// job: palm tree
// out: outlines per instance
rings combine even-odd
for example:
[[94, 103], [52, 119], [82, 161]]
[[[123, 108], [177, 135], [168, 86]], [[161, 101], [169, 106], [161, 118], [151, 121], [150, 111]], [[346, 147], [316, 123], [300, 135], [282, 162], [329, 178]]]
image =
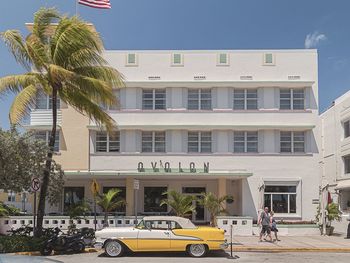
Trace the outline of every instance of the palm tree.
[[103, 45], [98, 33], [92, 29], [89, 25], [76, 16], [72, 17], [61, 16], [55, 9], [40, 8], [35, 14], [32, 32], [24, 39], [18, 30], [7, 30], [0, 35], [18, 63], [28, 72], [23, 74], [6, 76], [0, 79], [0, 95], [10, 92], [17, 94], [11, 107], [9, 117], [12, 124], [19, 123], [35, 104], [35, 99], [38, 94], [45, 94], [52, 97], [52, 128], [49, 140], [49, 150], [43, 174], [38, 209], [36, 236], [41, 235], [43, 219], [45, 211], [45, 202], [49, 181], [49, 176], [54, 148], [57, 120], [57, 101], [58, 97], [64, 102], [74, 108], [79, 112], [86, 115], [100, 125], [104, 125], [108, 131], [112, 131], [115, 124], [112, 118], [102, 109], [100, 105], [110, 106], [116, 104], [117, 100], [113, 93], [113, 87], [122, 87], [122, 78], [116, 69], [109, 67], [107, 61], [102, 57]]
[[194, 197], [190, 195], [185, 195], [178, 192], [174, 190], [170, 190], [162, 194], [167, 196], [167, 198], [162, 200], [160, 204], [160, 206], [166, 205], [170, 206], [172, 210], [176, 215], [176, 216], [185, 217], [189, 216], [191, 213], [195, 212], [195, 206], [193, 205]]
[[122, 206], [125, 205], [125, 200], [120, 198], [118, 198], [118, 196], [121, 191], [120, 189], [114, 188], [115, 189], [111, 189], [106, 193], [98, 196], [99, 200], [97, 201], [97, 205], [98, 205], [103, 209], [104, 213], [104, 227], [108, 227], [109, 226], [108, 219], [108, 213], [113, 211], [117, 208]]
[[207, 209], [210, 214], [211, 220], [210, 224], [212, 225], [210, 226], [217, 226], [216, 216], [220, 215], [222, 213], [226, 213], [226, 211], [224, 207], [224, 203], [229, 199], [233, 200], [233, 197], [228, 195], [219, 198], [214, 194], [210, 192], [208, 193], [202, 193], [202, 197], [198, 199], [199, 204], [203, 206]]

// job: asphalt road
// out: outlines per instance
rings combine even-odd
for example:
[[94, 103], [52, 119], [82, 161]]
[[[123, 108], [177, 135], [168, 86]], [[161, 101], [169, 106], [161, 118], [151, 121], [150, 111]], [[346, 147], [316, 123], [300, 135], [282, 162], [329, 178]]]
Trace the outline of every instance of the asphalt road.
[[262, 253], [246, 252], [234, 253], [237, 257], [234, 259], [228, 259], [226, 252], [216, 252], [208, 255], [207, 257], [198, 259], [189, 257], [183, 253], [138, 253], [119, 258], [110, 258], [100, 253], [89, 253], [70, 255], [59, 255], [46, 257], [32, 256], [20, 256], [7, 254], [5, 255], [0, 255], [0, 263], [27, 263], [51, 263], [55, 262], [58, 263], [62, 262], [71, 263], [91, 263], [120, 262], [124, 263], [145, 262], [156, 263], [167, 262], [165, 263], [180, 262], [186, 260], [186, 262], [196, 262], [200, 263], [213, 262], [211, 263], [230, 262], [263, 262], [275, 263], [286, 262], [296, 262], [300, 263], [304, 262], [311, 263], [327, 263], [336, 261], [338, 263], [348, 263], [350, 260], [350, 253], [267, 253]]

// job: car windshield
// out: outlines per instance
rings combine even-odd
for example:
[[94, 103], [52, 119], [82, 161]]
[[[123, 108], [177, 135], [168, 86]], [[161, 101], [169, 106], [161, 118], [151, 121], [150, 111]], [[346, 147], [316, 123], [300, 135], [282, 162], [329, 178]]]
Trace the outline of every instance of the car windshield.
[[136, 228], [141, 229], [145, 229], [146, 228], [144, 222], [144, 220], [141, 220], [136, 227]]

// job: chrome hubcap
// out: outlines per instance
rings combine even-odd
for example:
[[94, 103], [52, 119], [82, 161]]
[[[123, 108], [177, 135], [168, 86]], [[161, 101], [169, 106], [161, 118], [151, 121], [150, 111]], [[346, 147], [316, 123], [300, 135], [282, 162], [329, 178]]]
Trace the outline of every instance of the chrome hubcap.
[[109, 242], [106, 246], [106, 251], [109, 256], [118, 256], [120, 253], [122, 248], [121, 247], [120, 243], [119, 243], [115, 241], [111, 241], [113, 242]]
[[190, 250], [191, 254], [197, 257], [198, 257], [202, 256], [205, 252], [205, 246], [202, 244], [195, 244], [190, 246]]

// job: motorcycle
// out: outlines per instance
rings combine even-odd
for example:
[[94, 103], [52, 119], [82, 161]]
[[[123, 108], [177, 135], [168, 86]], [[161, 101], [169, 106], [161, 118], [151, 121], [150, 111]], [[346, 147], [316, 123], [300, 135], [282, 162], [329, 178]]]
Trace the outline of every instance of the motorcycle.
[[43, 245], [41, 249], [41, 255], [46, 256], [50, 255], [53, 252], [51, 251], [64, 252], [82, 253], [85, 249], [85, 244], [83, 240], [83, 235], [81, 234], [77, 234], [69, 236], [62, 234], [60, 236], [60, 233], [64, 233], [57, 227], [56, 226], [53, 236], [46, 241]]

